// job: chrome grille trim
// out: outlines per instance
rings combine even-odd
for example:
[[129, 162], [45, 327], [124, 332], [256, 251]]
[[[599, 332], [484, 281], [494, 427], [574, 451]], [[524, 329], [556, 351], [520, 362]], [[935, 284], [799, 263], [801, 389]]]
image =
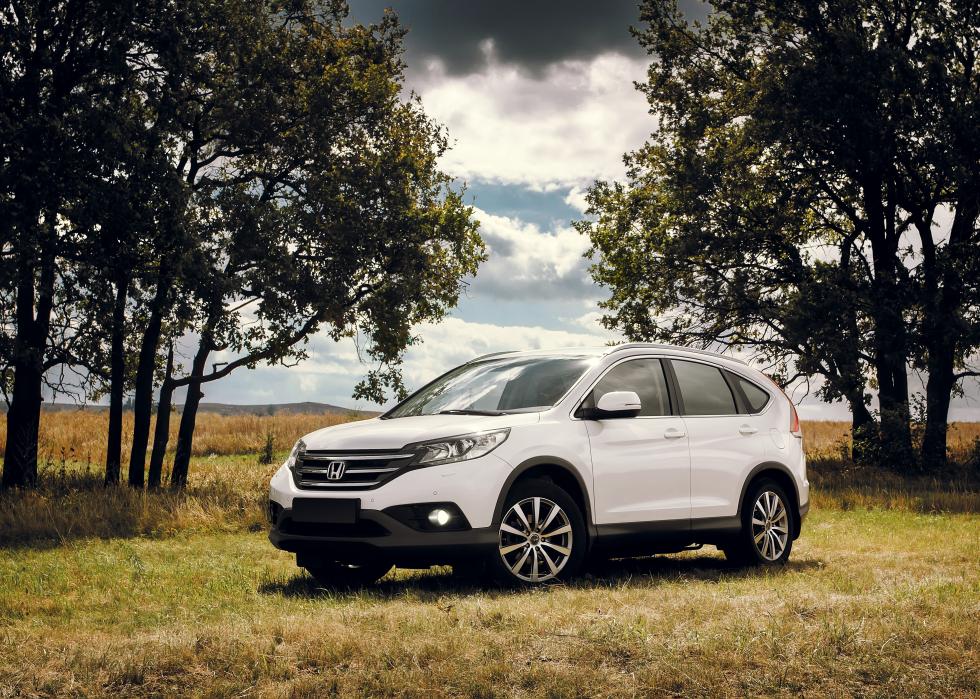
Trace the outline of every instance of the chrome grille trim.
[[315, 481], [300, 480], [297, 484], [301, 487], [308, 488], [366, 488], [375, 486], [380, 484], [381, 481], [345, 483], [341, 482]]
[[397, 460], [411, 458], [415, 454], [409, 453], [403, 453], [389, 454], [385, 453], [365, 454], [327, 454], [312, 452], [303, 452], [303, 461], [333, 461], [337, 460], [342, 461], [375, 460]]
[[[346, 468], [346, 473], [385, 473], [398, 470], [401, 467], [386, 467], [370, 468], [372, 467], [360, 468], [355, 466]], [[303, 473], [307, 474], [312, 473], [329, 473], [329, 467], [313, 467], [304, 465], [301, 469]]]
[[[398, 450], [386, 451], [376, 450], [350, 451], [314, 450], [299, 454], [292, 468], [292, 476], [296, 487], [303, 489], [330, 490], [371, 489], [381, 485], [404, 471], [416, 454]], [[328, 474], [332, 472], [329, 464], [336, 461], [345, 462], [346, 466], [342, 477], [338, 480], [328, 480]]]

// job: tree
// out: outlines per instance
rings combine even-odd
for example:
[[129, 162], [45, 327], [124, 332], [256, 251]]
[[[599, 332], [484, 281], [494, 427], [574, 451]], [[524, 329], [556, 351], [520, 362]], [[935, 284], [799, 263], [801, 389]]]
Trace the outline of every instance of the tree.
[[[857, 433], [871, 425], [865, 376], [870, 367], [879, 396], [881, 458], [903, 467], [912, 463], [907, 372], [913, 358], [934, 361], [935, 331], [918, 331], [936, 315], [923, 300], [919, 278], [927, 276], [929, 247], [949, 253], [933, 223], [938, 203], [957, 211], [968, 244], [956, 246], [959, 269], [976, 267], [976, 215], [965, 193], [976, 192], [976, 141], [955, 155], [938, 146], [938, 132], [958, 129], [962, 140], [975, 129], [977, 80], [972, 64], [977, 37], [967, 3], [905, 3], [715, 2], [706, 26], [686, 22], [672, 2], [643, 2], [641, 17], [649, 26], [635, 33], [654, 59], [643, 87], [659, 126], [645, 147], [628, 155], [629, 185], [596, 183], [588, 197], [595, 220], [580, 223], [599, 257], [594, 278], [612, 289], [606, 322], [633, 337], [750, 348], [780, 370], [783, 380], [818, 375], [824, 398], [845, 398], [851, 406]], [[960, 322], [952, 334], [953, 364], [959, 366], [976, 344], [975, 321], [969, 319], [967, 295], [950, 304], [951, 281], [932, 277], [934, 289], [944, 289], [945, 306]], [[937, 128], [935, 117], [944, 98], [950, 105]], [[907, 243], [913, 226], [922, 238], [920, 247]]]
[[[180, 222], [185, 248], [173, 285], [174, 293], [192, 300], [195, 349], [187, 376], [164, 375], [149, 485], [159, 485], [172, 391], [187, 386], [171, 482], [175, 488], [185, 484], [201, 387], [243, 366], [296, 361], [308, 337], [325, 325], [335, 338], [361, 331], [371, 338], [370, 355], [386, 367], [367, 394], [380, 400], [384, 386], [399, 389], [396, 365], [416, 323], [437, 318], [456, 302], [462, 277], [475, 272], [483, 249], [470, 213], [435, 163], [447, 145], [441, 131], [426, 118], [416, 102], [401, 100], [400, 30], [391, 15], [375, 27], [343, 27], [344, 6], [294, 2], [286, 16], [275, 6], [245, 11], [234, 2], [223, 6], [209, 4], [207, 25], [215, 28], [192, 74], [206, 76], [199, 84], [189, 82], [174, 119], [188, 130], [177, 135], [182, 148], [174, 155], [185, 191], [172, 217]], [[131, 453], [130, 474], [142, 473], [142, 440]], [[221, 367], [207, 373], [208, 361], [216, 351], [232, 355]], [[147, 357], [157, 354], [152, 342], [143, 342]]]
[[[980, 344], [980, 229], [980, 81], [976, 64], [980, 39], [975, 2], [924, 3], [906, 21], [910, 44], [899, 62], [904, 74], [913, 76], [907, 130], [902, 135], [899, 165], [904, 178], [895, 192], [901, 208], [908, 212], [921, 250], [921, 263], [915, 271], [916, 290], [919, 302], [915, 364], [928, 373], [926, 392], [927, 419], [922, 442], [922, 458], [926, 467], [945, 464], [950, 397], [962, 380], [979, 373], [966, 362]], [[937, 228], [937, 220], [942, 213], [951, 219], [948, 230]]]
[[0, 122], [0, 268], [3, 335], [4, 388], [10, 395], [2, 486], [31, 486], [37, 478], [37, 438], [45, 373], [62, 365], [84, 361], [71, 355], [70, 348], [79, 338], [72, 305], [77, 287], [70, 264], [77, 259], [78, 232], [67, 217], [69, 207], [88, 196], [86, 175], [103, 155], [97, 146], [114, 111], [109, 98], [125, 63], [124, 38], [138, 7], [133, 3], [66, 0], [61, 2], [9, 3], [0, 7], [0, 102], [3, 106]]
[[[462, 278], [475, 272], [484, 250], [469, 208], [436, 163], [447, 144], [443, 132], [425, 116], [418, 101], [402, 94], [401, 40], [404, 33], [390, 14], [375, 26], [347, 26], [345, 3], [338, 0], [248, 3], [191, 1], [117, 7], [82, 1], [4, 6], [3, 58], [14, 70], [0, 82], [4, 104], [26, 127], [3, 115], [3, 143], [21, 148], [21, 155], [4, 161], [0, 193], [4, 284], [0, 316], [13, 331], [0, 339], [14, 392], [9, 429], [25, 414], [34, 427], [9, 438], [4, 483], [31, 484], [36, 470], [36, 436], [44, 371], [60, 364], [84, 370], [96, 393], [111, 396], [106, 482], [119, 481], [123, 395], [132, 388], [134, 429], [127, 481], [143, 486], [155, 388], [162, 388], [149, 482], [160, 485], [173, 390], [188, 387], [172, 483], [184, 485], [201, 387], [243, 366], [297, 361], [309, 336], [323, 327], [336, 339], [360, 333], [369, 337], [368, 354], [377, 364], [358, 391], [379, 399], [386, 390], [402, 391], [397, 365], [417, 322], [439, 319], [457, 300]], [[39, 165], [49, 197], [24, 216]], [[30, 308], [44, 327], [22, 323], [14, 308]], [[190, 369], [186, 375], [174, 355], [193, 345]], [[68, 106], [40, 104], [64, 88]], [[216, 352], [227, 357], [221, 369], [206, 370]], [[32, 78], [35, 65], [42, 65], [44, 85]]]
[[[192, 201], [210, 230], [202, 268], [194, 273], [200, 314], [194, 329], [199, 339], [188, 376], [170, 380], [170, 388], [187, 386], [171, 482], [178, 489], [186, 480], [201, 386], [259, 362], [290, 362], [302, 357], [306, 339], [323, 326], [334, 339], [361, 333], [371, 339], [367, 354], [382, 366], [361, 388], [361, 395], [382, 401], [386, 389], [401, 390], [397, 367], [415, 324], [440, 318], [457, 300], [462, 277], [475, 273], [484, 251], [470, 212], [436, 164], [447, 145], [443, 133], [424, 114], [416, 101], [401, 101], [400, 31], [390, 15], [376, 28], [343, 29], [337, 14], [329, 24], [298, 13], [290, 24], [260, 25], [269, 54], [251, 57], [256, 66], [251, 99], [278, 103], [274, 123], [262, 128], [262, 144], [239, 157], [225, 158], [221, 167], [202, 178], [200, 198]], [[207, 362], [216, 351], [230, 355], [221, 367], [207, 373]], [[343, 70], [337, 70], [338, 42], [350, 45]], [[265, 73], [292, 75], [290, 82], [272, 82]], [[199, 128], [232, 131], [217, 121]]]

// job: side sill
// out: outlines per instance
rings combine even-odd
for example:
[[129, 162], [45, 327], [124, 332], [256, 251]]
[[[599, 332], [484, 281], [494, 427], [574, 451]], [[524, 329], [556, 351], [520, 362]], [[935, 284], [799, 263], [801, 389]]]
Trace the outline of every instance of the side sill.
[[677, 552], [693, 544], [722, 544], [737, 536], [741, 529], [741, 519], [737, 516], [661, 521], [606, 524], [597, 525], [597, 536], [594, 549], [603, 554], [644, 554]]

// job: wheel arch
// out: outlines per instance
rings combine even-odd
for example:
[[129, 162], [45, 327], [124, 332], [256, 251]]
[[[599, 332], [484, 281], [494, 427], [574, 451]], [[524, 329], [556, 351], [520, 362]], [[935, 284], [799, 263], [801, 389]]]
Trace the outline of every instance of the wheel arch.
[[539, 456], [527, 460], [514, 467], [501, 488], [493, 513], [492, 525], [497, 526], [501, 520], [506, 499], [514, 485], [520, 481], [531, 478], [540, 478], [549, 479], [568, 493], [576, 502], [582, 511], [590, 541], [595, 540], [595, 528], [588, 488], [580, 472], [569, 462], [561, 458], [549, 456]]
[[739, 499], [738, 515], [741, 519], [745, 499], [750, 486], [761, 478], [769, 477], [784, 487], [793, 501], [791, 509], [793, 532], [792, 539], [798, 538], [801, 528], [800, 497], [798, 486], [795, 478], [789, 468], [780, 462], [768, 461], [759, 464], [752, 469], [744, 480]]

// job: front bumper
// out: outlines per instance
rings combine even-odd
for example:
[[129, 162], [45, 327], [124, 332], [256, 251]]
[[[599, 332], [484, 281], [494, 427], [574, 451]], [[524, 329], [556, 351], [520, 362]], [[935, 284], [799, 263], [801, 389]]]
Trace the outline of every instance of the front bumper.
[[372, 489], [347, 489], [339, 490], [298, 488], [285, 464], [273, 476], [270, 486], [270, 499], [285, 509], [291, 509], [294, 498], [359, 498], [363, 514], [371, 511], [383, 511], [393, 506], [440, 501], [453, 502], [459, 507], [472, 527], [481, 528], [491, 526], [498, 495], [512, 471], [512, 465], [493, 453], [474, 460], [412, 469]]
[[385, 512], [377, 510], [360, 510], [357, 520], [354, 524], [324, 524], [293, 521], [291, 509], [279, 509], [275, 514], [275, 520], [268, 537], [276, 548], [297, 554], [297, 563], [304, 566], [304, 561], [327, 560], [357, 563], [382, 557], [401, 567], [427, 567], [432, 565], [449, 564], [482, 556], [493, 550], [497, 541], [497, 532], [491, 527], [450, 531], [419, 531], [408, 526]]

